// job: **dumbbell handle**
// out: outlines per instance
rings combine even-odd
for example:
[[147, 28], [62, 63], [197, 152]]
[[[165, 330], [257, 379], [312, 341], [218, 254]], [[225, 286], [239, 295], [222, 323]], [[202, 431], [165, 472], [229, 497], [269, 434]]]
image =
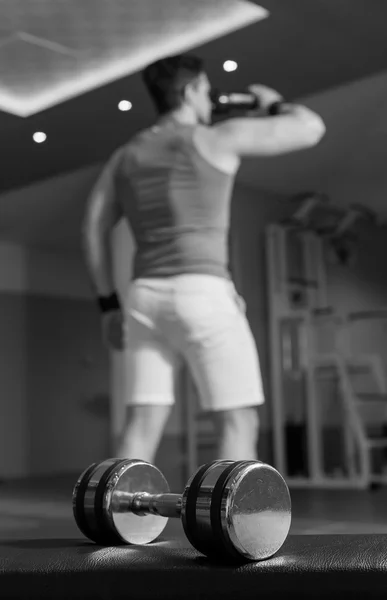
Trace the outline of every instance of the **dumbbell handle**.
[[182, 497], [178, 494], [167, 493], [161, 494], [150, 494], [146, 492], [131, 493], [127, 492], [118, 492], [115, 496], [115, 500], [119, 505], [114, 507], [117, 512], [130, 512], [139, 516], [144, 516], [150, 514], [171, 518], [178, 518], [181, 514]]

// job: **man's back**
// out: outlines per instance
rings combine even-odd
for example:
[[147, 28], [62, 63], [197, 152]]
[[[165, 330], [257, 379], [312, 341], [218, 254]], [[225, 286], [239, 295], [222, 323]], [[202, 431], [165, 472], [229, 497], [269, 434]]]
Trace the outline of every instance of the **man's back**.
[[191, 125], [184, 125], [169, 121], [141, 132], [123, 148], [119, 150], [116, 174], [116, 189], [122, 209], [130, 224], [137, 246], [134, 268], [134, 278], [145, 277], [165, 277], [188, 273], [197, 273], [228, 277], [228, 237], [230, 204], [234, 180], [234, 176], [215, 167], [202, 156], [193, 139], [196, 128]]

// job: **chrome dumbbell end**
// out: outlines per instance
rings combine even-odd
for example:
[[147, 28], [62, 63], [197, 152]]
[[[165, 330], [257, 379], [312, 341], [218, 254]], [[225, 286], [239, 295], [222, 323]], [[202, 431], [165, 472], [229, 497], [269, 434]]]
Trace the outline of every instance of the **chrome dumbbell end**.
[[215, 558], [249, 561], [263, 560], [273, 556], [282, 546], [288, 535], [291, 523], [291, 502], [289, 490], [284, 479], [273, 467], [259, 461], [217, 461], [201, 468], [188, 483], [183, 494], [182, 505], [182, 520], [186, 535], [193, 546], [201, 552]]

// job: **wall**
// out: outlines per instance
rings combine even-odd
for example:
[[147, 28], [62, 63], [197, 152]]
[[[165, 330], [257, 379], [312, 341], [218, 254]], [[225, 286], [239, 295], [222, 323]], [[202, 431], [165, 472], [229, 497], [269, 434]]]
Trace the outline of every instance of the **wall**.
[[0, 477], [46, 474], [64, 471], [79, 471], [93, 461], [107, 456], [109, 446], [108, 395], [109, 391], [108, 358], [100, 340], [98, 311], [94, 310], [86, 275], [80, 256], [76, 254], [45, 253], [8, 243], [0, 243], [0, 250], [0, 405], [1, 409], [0, 434]]
[[285, 217], [289, 215], [289, 206], [283, 197], [266, 193], [261, 193], [239, 184], [235, 191], [232, 208], [232, 235], [235, 241], [237, 248], [234, 267], [236, 285], [246, 301], [247, 307], [247, 316], [257, 345], [260, 361], [265, 394], [267, 401], [260, 411], [261, 427], [266, 430], [270, 423], [270, 400], [269, 343], [268, 333], [266, 277], [265, 252], [265, 227], [269, 223]]
[[[387, 270], [385, 266], [385, 258], [387, 254], [387, 240], [384, 227], [378, 228], [371, 225], [359, 226], [358, 234], [359, 240], [355, 247], [353, 263], [345, 266], [332, 262], [328, 263], [329, 297], [330, 303], [335, 306], [340, 314], [377, 309], [387, 309]], [[387, 320], [371, 319], [356, 322], [351, 327], [351, 339], [354, 352], [380, 352], [383, 361], [387, 366]]]
[[26, 415], [26, 387], [25, 340], [26, 334], [25, 323], [26, 305], [25, 298], [18, 293], [7, 292], [0, 293], [0, 426], [0, 478], [12, 475], [21, 475], [26, 473], [27, 422]]
[[[237, 284], [247, 303], [247, 314], [258, 348], [267, 403], [260, 410], [261, 425], [260, 458], [268, 461], [272, 460], [271, 441], [270, 358], [269, 352], [268, 317], [264, 239], [265, 228], [268, 223], [282, 220], [291, 214], [290, 204], [286, 198], [252, 190], [239, 185], [235, 194], [232, 215], [232, 227], [237, 248]], [[344, 266], [333, 260], [331, 253], [327, 252], [327, 270], [328, 302], [339, 313], [387, 307], [387, 270], [385, 266], [385, 257], [387, 253], [387, 241], [384, 228], [378, 228], [368, 225], [359, 228], [359, 240], [355, 246], [354, 263]], [[387, 374], [387, 328], [387, 320], [383, 323], [377, 320], [360, 323], [353, 327], [352, 341], [355, 352], [379, 352], [384, 360]]]
[[[122, 389], [118, 376], [110, 379], [109, 358], [101, 344], [98, 315], [91, 297], [86, 274], [80, 255], [68, 252], [46, 253], [26, 249], [18, 245], [0, 243], [0, 393], [0, 477], [50, 473], [56, 471], [78, 471], [91, 462], [111, 453], [108, 402], [110, 384], [117, 383], [112, 386], [112, 430], [115, 437], [122, 426]], [[264, 232], [266, 225], [289, 215], [290, 209], [286, 198], [258, 192], [237, 183], [232, 208], [233, 259], [236, 285], [247, 301], [247, 313], [259, 352], [267, 403], [260, 411], [262, 426], [260, 453], [263, 460], [270, 460], [270, 394]], [[383, 305], [387, 294], [387, 280], [384, 265], [386, 246], [383, 231], [365, 230], [362, 234], [358, 261], [351, 267], [329, 266], [329, 290], [331, 302], [344, 309], [354, 309]], [[168, 470], [174, 469], [172, 457], [182, 458], [181, 434], [182, 424], [181, 403], [177, 403], [167, 427], [167, 434], [159, 453], [158, 464]], [[116, 264], [118, 286], [123, 291], [130, 276], [132, 247], [128, 231], [122, 223], [116, 230], [115, 249], [123, 259]], [[113, 369], [123, 369], [116, 355], [112, 359]]]
[[[285, 218], [291, 214], [290, 205], [284, 197], [257, 192], [246, 187], [238, 186], [234, 199], [232, 215], [232, 227], [238, 248], [237, 285], [247, 301], [248, 317], [259, 349], [266, 392], [269, 393], [269, 378], [266, 279], [264, 240], [265, 227], [268, 223], [278, 221]], [[385, 258], [387, 254], [387, 240], [384, 229], [368, 225], [358, 227], [358, 241], [354, 246], [354, 260], [348, 265], [343, 265], [334, 260], [330, 252], [326, 251], [327, 269], [328, 301], [339, 313], [387, 307], [387, 270], [385, 266]], [[374, 335], [368, 340], [372, 344]], [[364, 342], [364, 330], [361, 335]]]
[[26, 396], [26, 364], [25, 355], [26, 333], [26, 304], [25, 297], [21, 292], [25, 284], [24, 254], [22, 248], [11, 244], [0, 244], [0, 283], [1, 287], [0, 300], [0, 436], [0, 478], [12, 475], [20, 475], [26, 473], [27, 439]]

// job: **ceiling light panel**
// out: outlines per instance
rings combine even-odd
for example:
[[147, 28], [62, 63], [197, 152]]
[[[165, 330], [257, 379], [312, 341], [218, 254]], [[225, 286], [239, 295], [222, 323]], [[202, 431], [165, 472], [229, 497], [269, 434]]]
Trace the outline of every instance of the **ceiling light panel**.
[[154, 60], [170, 54], [184, 52], [268, 17], [268, 12], [263, 8], [246, 0], [136, 0], [37, 0], [1, 0], [0, 8], [0, 109], [23, 117], [37, 113], [96, 88], [135, 72]]

